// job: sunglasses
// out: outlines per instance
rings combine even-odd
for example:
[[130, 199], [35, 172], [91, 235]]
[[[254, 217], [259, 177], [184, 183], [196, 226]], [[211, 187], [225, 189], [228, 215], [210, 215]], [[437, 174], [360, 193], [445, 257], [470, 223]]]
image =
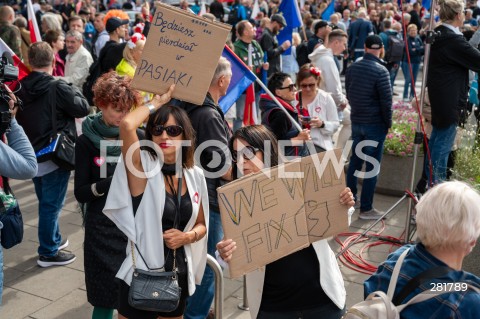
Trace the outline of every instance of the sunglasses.
[[308, 84], [300, 84], [300, 87], [303, 89], [312, 89], [316, 87], [316, 84], [315, 83], [312, 83]]
[[284, 89], [290, 89], [288, 90], [292, 92], [295, 91], [295, 84], [291, 84], [285, 87], [280, 87], [279, 89], [283, 90]]
[[250, 146], [246, 146], [242, 149], [238, 151], [234, 150], [232, 154], [232, 160], [235, 162], [237, 162], [237, 154], [239, 154], [243, 156], [244, 160], [251, 160], [256, 156], [256, 152], [260, 151], [260, 149], [249, 145]]
[[166, 131], [168, 136], [172, 137], [176, 137], [182, 134], [183, 133], [183, 129], [181, 126], [177, 125], [163, 126], [165, 125], [156, 125], [150, 129], [150, 133], [154, 136], [158, 136], [162, 135], [164, 131]]

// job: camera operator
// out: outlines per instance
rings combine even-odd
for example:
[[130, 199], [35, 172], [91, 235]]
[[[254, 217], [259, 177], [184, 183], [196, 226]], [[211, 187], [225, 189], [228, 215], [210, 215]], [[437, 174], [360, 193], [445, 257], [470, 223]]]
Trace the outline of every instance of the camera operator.
[[[17, 179], [29, 179], [35, 176], [37, 172], [37, 161], [32, 147], [23, 129], [16, 121], [15, 116], [18, 109], [18, 104], [16, 98], [7, 86], [3, 86], [0, 90], [0, 144], [0, 176]], [[3, 252], [0, 246], [0, 305], [3, 288]], [[3, 192], [3, 181], [0, 177], [0, 192]], [[3, 224], [0, 221], [0, 237]]]

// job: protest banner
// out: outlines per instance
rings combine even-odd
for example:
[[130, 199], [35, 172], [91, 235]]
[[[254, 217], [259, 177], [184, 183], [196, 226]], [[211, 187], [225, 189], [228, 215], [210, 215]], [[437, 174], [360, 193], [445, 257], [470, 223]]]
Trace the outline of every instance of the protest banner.
[[226, 41], [231, 26], [225, 24], [214, 22], [180, 9], [161, 3], [156, 8], [155, 14], [152, 20], [150, 29], [140, 61], [137, 66], [132, 84], [132, 88], [159, 94], [165, 93], [172, 84], [177, 84], [172, 97], [185, 101], [202, 105]]
[[220, 212], [225, 238], [231, 238], [236, 242], [237, 248], [229, 265], [230, 278], [236, 278], [306, 247], [311, 243], [331, 236], [348, 229], [348, 220], [347, 207], [340, 204], [339, 195], [346, 186], [340, 149], [310, 156], [244, 177], [217, 189]]

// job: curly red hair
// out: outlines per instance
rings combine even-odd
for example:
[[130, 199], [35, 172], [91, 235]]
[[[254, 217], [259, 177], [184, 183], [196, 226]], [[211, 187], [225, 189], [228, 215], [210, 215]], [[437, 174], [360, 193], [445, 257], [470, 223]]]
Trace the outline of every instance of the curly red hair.
[[127, 13], [121, 10], [113, 9], [114, 10], [109, 10], [105, 15], [105, 16], [103, 21], [105, 26], [108, 20], [109, 19], [113, 17], [117, 17], [121, 19], [129, 19], [129, 17]]
[[115, 71], [110, 71], [99, 78], [93, 87], [94, 99], [94, 105], [101, 107], [105, 107], [114, 106], [123, 110], [129, 110], [140, 104], [141, 100], [141, 96], [139, 92], [129, 87], [132, 81], [131, 77], [118, 75]]

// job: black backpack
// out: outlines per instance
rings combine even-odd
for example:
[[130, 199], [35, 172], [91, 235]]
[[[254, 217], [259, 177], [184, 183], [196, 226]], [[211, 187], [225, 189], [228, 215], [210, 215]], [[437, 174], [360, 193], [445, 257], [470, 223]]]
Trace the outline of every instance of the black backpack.
[[89, 74], [87, 78], [82, 87], [82, 92], [84, 96], [87, 100], [90, 106], [94, 106], [93, 98], [94, 96], [93, 91], [93, 87], [98, 78], [102, 75], [100, 61], [101, 59], [99, 58], [90, 66], [89, 70]]
[[232, 6], [230, 11], [228, 15], [227, 23], [233, 26], [235, 26], [237, 22], [238, 23], [240, 19], [239, 18], [238, 6], [237, 5], [233, 5], [235, 6]]
[[390, 63], [394, 62], [398, 62], [402, 60], [404, 52], [405, 44], [403, 40], [399, 38], [395, 35], [388, 35], [388, 49], [386, 50], [385, 57], [385, 61], [389, 62]]
[[305, 41], [304, 41], [296, 47], [296, 60], [298, 64], [299, 67], [302, 67], [303, 65], [311, 62], [308, 56], [309, 55], [308, 50], [308, 43]]

